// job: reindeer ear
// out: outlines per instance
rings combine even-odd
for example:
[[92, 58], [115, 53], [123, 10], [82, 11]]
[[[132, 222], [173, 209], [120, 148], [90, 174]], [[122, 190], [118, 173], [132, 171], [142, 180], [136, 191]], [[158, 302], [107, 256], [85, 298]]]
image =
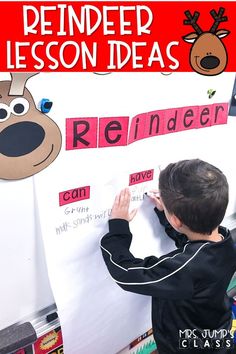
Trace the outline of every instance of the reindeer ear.
[[10, 89], [8, 95], [11, 96], [13, 95], [18, 96], [22, 96], [24, 92], [24, 88], [26, 83], [29, 78], [33, 76], [38, 74], [38, 72], [31, 73], [21, 72], [14, 72], [10, 74], [12, 78]]
[[230, 31], [223, 29], [219, 29], [221, 30], [216, 31], [216, 33], [215, 33], [218, 38], [223, 38], [230, 34]]
[[189, 43], [194, 43], [199, 36], [196, 32], [192, 32], [194, 33], [191, 33], [187, 35], [182, 37], [184, 41], [188, 42]]

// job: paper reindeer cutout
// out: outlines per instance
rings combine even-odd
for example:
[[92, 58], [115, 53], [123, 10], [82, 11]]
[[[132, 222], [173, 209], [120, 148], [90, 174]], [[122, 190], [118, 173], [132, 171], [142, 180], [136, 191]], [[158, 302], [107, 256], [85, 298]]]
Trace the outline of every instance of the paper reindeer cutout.
[[60, 151], [62, 138], [60, 130], [54, 121], [37, 109], [31, 94], [25, 86], [27, 80], [37, 73], [11, 73], [12, 81], [4, 81], [0, 82], [0, 178], [10, 180], [20, 179], [34, 175], [48, 166], [55, 160]]
[[198, 73], [203, 75], [210, 76], [217, 75], [224, 71], [227, 65], [228, 59], [226, 48], [221, 40], [221, 38], [225, 37], [231, 32], [225, 29], [221, 29], [217, 30], [220, 23], [228, 20], [227, 16], [223, 16], [225, 8], [220, 7], [218, 14], [215, 10], [211, 10], [210, 13], [214, 20], [213, 24], [209, 31], [202, 31], [202, 30], [197, 23], [200, 13], [195, 11], [193, 17], [189, 11], [184, 11], [187, 18], [183, 21], [185, 25], [191, 25], [195, 31], [183, 37], [183, 40], [189, 43], [193, 43], [192, 47], [191, 47], [189, 59], [192, 69]]

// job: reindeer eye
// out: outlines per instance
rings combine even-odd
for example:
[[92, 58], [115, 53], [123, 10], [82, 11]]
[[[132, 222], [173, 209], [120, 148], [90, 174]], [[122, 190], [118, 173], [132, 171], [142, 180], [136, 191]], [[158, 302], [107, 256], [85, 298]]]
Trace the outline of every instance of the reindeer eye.
[[27, 113], [29, 109], [29, 102], [24, 98], [20, 97], [13, 100], [10, 105], [11, 111], [13, 114], [18, 115], [18, 116], [23, 115]]
[[10, 113], [10, 108], [5, 104], [4, 103], [0, 103], [0, 123], [6, 120], [10, 117], [11, 111]]

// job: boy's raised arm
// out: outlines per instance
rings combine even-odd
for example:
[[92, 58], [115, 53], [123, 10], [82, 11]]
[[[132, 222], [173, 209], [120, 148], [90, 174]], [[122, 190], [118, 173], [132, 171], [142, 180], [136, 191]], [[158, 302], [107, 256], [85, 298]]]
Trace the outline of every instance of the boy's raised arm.
[[189, 277], [189, 272], [184, 269], [187, 265], [190, 259], [195, 254], [186, 254], [186, 247], [184, 250], [178, 249], [166, 255], [159, 258], [154, 256], [146, 257], [145, 259], [135, 258], [129, 250], [132, 238], [132, 234], [130, 233], [128, 221], [119, 219], [113, 219], [109, 221], [109, 233], [104, 236], [101, 240], [101, 248], [104, 260], [111, 276], [116, 283], [125, 290], [128, 291], [145, 295], [155, 296], [172, 299], [184, 299], [192, 297], [192, 283]]
[[191, 298], [193, 289], [191, 280], [189, 278], [189, 273], [185, 271], [190, 259], [196, 255], [186, 252], [187, 244], [183, 250], [179, 249], [159, 258], [152, 256], [144, 258], [146, 259], [135, 258], [129, 250], [132, 239], [132, 235], [129, 228], [129, 221], [133, 217], [133, 213], [129, 214], [130, 195], [127, 189], [121, 192], [117, 197], [114, 203], [112, 210], [111, 220], [109, 220], [109, 231], [101, 240], [101, 248], [104, 260], [109, 271], [113, 279], [125, 290], [145, 295], [156, 296], [172, 299], [178, 299]]
[[152, 201], [155, 205], [154, 211], [158, 217], [159, 221], [162, 226], [164, 226], [166, 234], [174, 241], [177, 248], [179, 248], [184, 247], [184, 246], [188, 240], [186, 236], [185, 235], [180, 233], [173, 228], [167, 219], [164, 212], [164, 208], [158, 192], [157, 190], [154, 190], [150, 191], [150, 194], [147, 194]]

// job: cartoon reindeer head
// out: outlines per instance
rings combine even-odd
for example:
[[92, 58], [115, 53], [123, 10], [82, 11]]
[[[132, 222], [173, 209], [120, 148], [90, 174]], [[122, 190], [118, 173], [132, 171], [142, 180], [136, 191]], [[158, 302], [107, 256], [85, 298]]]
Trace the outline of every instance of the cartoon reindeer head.
[[217, 13], [215, 10], [211, 10], [210, 13], [214, 20], [213, 24], [209, 31], [203, 32], [197, 23], [200, 13], [195, 11], [193, 17], [189, 11], [184, 11], [187, 18], [183, 21], [185, 25], [190, 25], [194, 28], [195, 32], [189, 34], [183, 37], [184, 41], [189, 43], [193, 43], [191, 49], [189, 58], [190, 64], [194, 71], [200, 74], [205, 75], [217, 75], [224, 71], [226, 67], [228, 59], [227, 54], [226, 48], [221, 40], [221, 38], [225, 37], [231, 32], [225, 29], [221, 29], [217, 30], [220, 23], [228, 20], [227, 16], [223, 16], [225, 9], [221, 7]]
[[0, 82], [0, 178], [10, 180], [24, 178], [35, 174], [50, 165], [55, 159], [59, 153], [61, 148], [61, 134], [59, 129], [55, 122], [36, 108], [34, 101], [29, 91], [25, 86], [27, 79], [37, 73], [11, 73], [12, 81], [4, 81]]

